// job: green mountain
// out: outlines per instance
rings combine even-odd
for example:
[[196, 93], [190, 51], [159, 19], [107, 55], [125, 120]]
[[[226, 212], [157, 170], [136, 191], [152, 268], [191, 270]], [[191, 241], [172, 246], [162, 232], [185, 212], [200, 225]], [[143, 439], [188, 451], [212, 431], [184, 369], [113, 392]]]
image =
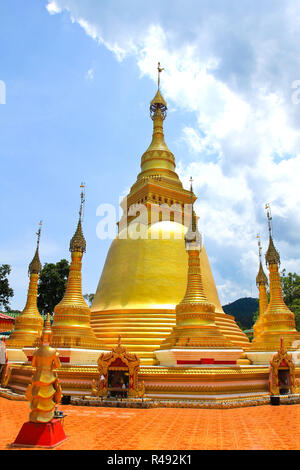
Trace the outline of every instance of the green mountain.
[[243, 329], [248, 329], [252, 328], [254, 322], [253, 317], [259, 307], [258, 298], [241, 298], [235, 301], [224, 306], [223, 307], [224, 312], [233, 316], [239, 325]]

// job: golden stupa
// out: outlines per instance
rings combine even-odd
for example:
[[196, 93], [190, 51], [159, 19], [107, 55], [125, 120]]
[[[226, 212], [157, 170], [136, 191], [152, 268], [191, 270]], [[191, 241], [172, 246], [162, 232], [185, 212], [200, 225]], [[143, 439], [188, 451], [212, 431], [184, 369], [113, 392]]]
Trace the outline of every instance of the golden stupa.
[[6, 343], [9, 359], [23, 360], [27, 357], [22, 352], [22, 348], [27, 347], [34, 347], [38, 344], [43, 327], [43, 319], [39, 312], [37, 305], [38, 281], [42, 267], [39, 256], [39, 247], [42, 223], [41, 222], [37, 235], [37, 246], [34, 257], [29, 265], [28, 271], [30, 278], [26, 305], [23, 311], [15, 320], [15, 327], [12, 333]]
[[[271, 217], [269, 205], [266, 205], [269, 228], [269, 245], [265, 257], [269, 272], [270, 300], [269, 304], [262, 316], [259, 335], [251, 345], [251, 351], [273, 351], [275, 352], [279, 350], [282, 337], [287, 349], [296, 349], [300, 338], [300, 332], [296, 332], [294, 315], [286, 305], [283, 299], [279, 270], [280, 262], [280, 256], [274, 245], [271, 229]], [[251, 352], [248, 357], [252, 358]]]
[[[186, 287], [188, 257], [185, 248], [184, 237], [190, 222], [190, 216], [185, 208], [190, 205], [190, 192], [184, 188], [175, 170], [175, 158], [165, 143], [163, 125], [167, 112], [167, 105], [159, 89], [150, 104], [150, 114], [153, 121], [153, 135], [151, 144], [143, 155], [141, 161], [141, 170], [127, 197], [121, 203], [124, 212], [119, 224], [119, 232], [115, 240], [111, 244], [97, 289], [92, 307], [91, 324], [96, 335], [109, 350], [116, 344], [119, 333], [128, 351], [136, 353], [141, 359], [141, 364], [156, 364], [154, 353], [176, 324], [175, 308], [184, 296]], [[203, 247], [200, 254], [202, 272], [203, 288], [207, 301], [215, 305], [215, 321], [222, 332], [235, 347], [247, 349], [249, 341], [246, 335], [239, 329], [232, 316], [225, 314], [221, 306], [205, 248]], [[145, 212], [143, 220], [137, 215], [144, 208]], [[193, 202], [197, 199], [193, 194]]]
[[61, 301], [54, 309], [54, 314], [52, 328], [53, 335], [52, 340], [52, 346], [56, 348], [69, 348], [84, 349], [105, 350], [101, 345], [99, 340], [96, 337], [90, 325], [90, 309], [86, 303], [82, 295], [82, 281], [81, 276], [82, 260], [83, 254], [86, 250], [86, 242], [82, 232], [82, 213], [84, 201], [84, 193], [82, 190], [78, 225], [75, 233], [70, 242], [71, 262], [65, 295]]
[[[82, 231], [82, 199], [78, 226], [70, 245], [72, 261], [65, 297], [55, 308], [52, 346], [56, 347], [63, 366], [57, 372], [64, 395], [86, 396], [90, 394], [93, 381], [98, 378], [97, 361], [102, 351], [112, 350], [121, 334], [123, 344], [129, 352], [137, 355], [141, 362], [139, 381], [144, 382], [146, 398], [173, 400], [172, 405], [191, 400], [206, 401], [213, 406], [222, 406], [225, 398], [228, 406], [236, 406], [236, 400], [258, 404], [256, 400], [269, 395], [270, 355], [279, 348], [281, 335], [288, 345], [300, 336], [295, 329], [294, 316], [283, 303], [278, 267], [279, 258], [270, 233], [270, 244], [267, 257], [270, 273], [271, 302], [267, 308], [266, 282], [261, 263], [257, 280], [260, 293], [260, 316], [255, 329], [257, 333], [252, 345], [231, 316], [223, 313], [205, 247], [192, 238], [197, 222], [193, 207], [196, 198], [192, 190], [185, 190], [175, 170], [175, 160], [164, 139], [163, 123], [166, 117], [167, 105], [159, 89], [150, 104], [150, 112], [153, 123], [152, 142], [142, 157], [141, 170], [127, 197], [122, 202], [123, 214], [118, 225], [119, 231], [109, 250], [91, 310], [83, 300], [81, 288], [81, 262], [86, 246]], [[10, 363], [8, 387], [19, 394], [25, 391], [32, 373], [32, 367], [27, 363]], [[160, 355], [170, 352], [174, 355], [172, 361]]]

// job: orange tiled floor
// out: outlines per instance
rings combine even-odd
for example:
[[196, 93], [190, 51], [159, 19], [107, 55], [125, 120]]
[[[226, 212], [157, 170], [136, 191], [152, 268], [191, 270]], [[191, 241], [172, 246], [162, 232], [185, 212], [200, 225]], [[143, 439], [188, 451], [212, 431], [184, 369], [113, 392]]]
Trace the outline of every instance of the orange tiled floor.
[[[300, 405], [277, 406], [261, 406], [250, 408], [241, 408], [225, 410], [161, 409], [125, 409], [60, 406], [68, 416], [65, 420], [65, 431], [69, 438], [59, 449], [104, 449], [108, 450], [127, 449], [171, 450], [216, 449], [300, 449]], [[13, 442], [23, 424], [28, 418], [29, 407], [27, 402], [15, 402], [0, 398], [0, 449], [6, 449], [9, 444]]]

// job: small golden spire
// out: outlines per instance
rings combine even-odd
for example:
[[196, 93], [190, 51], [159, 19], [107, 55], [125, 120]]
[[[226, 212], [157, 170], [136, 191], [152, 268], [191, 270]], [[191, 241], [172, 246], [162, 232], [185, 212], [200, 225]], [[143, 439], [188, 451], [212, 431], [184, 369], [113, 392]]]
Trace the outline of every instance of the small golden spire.
[[259, 270], [256, 279], [256, 283], [257, 285], [262, 284], [268, 285], [268, 279], [263, 269], [262, 262], [262, 248], [260, 239], [260, 235], [258, 234], [256, 238], [258, 239], [258, 243], [259, 259]]
[[41, 333], [43, 326], [43, 319], [40, 314], [37, 306], [38, 284], [39, 275], [42, 269], [42, 266], [39, 257], [39, 245], [41, 232], [42, 222], [40, 222], [37, 234], [37, 248], [34, 257], [29, 265], [28, 273], [30, 278], [26, 304], [24, 309], [20, 315], [15, 319], [15, 327], [8, 340], [8, 347], [21, 349], [24, 347], [31, 347], [39, 343]]
[[194, 196], [191, 177], [191, 185], [190, 189], [192, 209], [192, 219], [188, 230], [185, 236], [185, 244], [188, 257], [188, 270], [186, 291], [184, 296], [180, 303], [176, 305], [176, 324], [171, 333], [161, 344], [160, 349], [179, 348], [203, 348], [207, 349], [211, 348], [232, 349], [234, 348], [228, 338], [224, 336], [215, 323], [215, 305], [208, 300], [204, 290], [203, 278], [200, 259], [200, 253], [202, 246], [201, 236], [198, 230], [196, 216], [193, 210], [193, 204]]
[[269, 236], [269, 246], [265, 256], [267, 266], [268, 265], [275, 264], [280, 265], [280, 256], [274, 245], [273, 239], [272, 236], [272, 228], [271, 224], [272, 218], [271, 213], [270, 204], [266, 204], [265, 209], [266, 207], [267, 213], [268, 222]]
[[81, 200], [79, 212], [79, 219], [76, 231], [70, 242], [70, 252], [80, 252], [84, 253], [86, 250], [86, 241], [83, 234], [82, 229], [82, 222], [83, 212], [85, 200], [85, 192], [84, 190], [85, 186], [83, 182], [80, 187], [82, 188], [81, 195]]
[[35, 254], [29, 266], [28, 272], [29, 276], [34, 273], [34, 274], [38, 274], [41, 272], [42, 268], [42, 266], [39, 257], [39, 246], [41, 233], [41, 229], [43, 224], [40, 220], [38, 232], [36, 233], [37, 237], [37, 246]]
[[252, 341], [251, 350], [258, 351], [274, 351], [278, 350], [281, 336], [287, 342], [288, 348], [293, 348], [294, 341], [299, 341], [300, 333], [296, 331], [294, 314], [289, 309], [286, 305], [283, 298], [281, 282], [278, 267], [280, 263], [280, 258], [272, 240], [271, 222], [272, 218], [269, 204], [266, 204], [269, 232], [269, 246], [266, 255], [266, 261], [269, 271], [270, 301], [266, 309], [267, 301], [266, 288], [265, 284], [259, 284], [260, 296], [260, 315], [254, 327], [254, 340]]
[[79, 220], [77, 229], [70, 243], [71, 259], [70, 269], [65, 293], [63, 299], [55, 306], [52, 327], [53, 334], [52, 345], [54, 347], [86, 349], [104, 349], [92, 330], [90, 323], [91, 312], [82, 295], [82, 258], [86, 248], [86, 242], [83, 235], [81, 224], [85, 199], [84, 188], [84, 184], [82, 183], [81, 201], [79, 213]]

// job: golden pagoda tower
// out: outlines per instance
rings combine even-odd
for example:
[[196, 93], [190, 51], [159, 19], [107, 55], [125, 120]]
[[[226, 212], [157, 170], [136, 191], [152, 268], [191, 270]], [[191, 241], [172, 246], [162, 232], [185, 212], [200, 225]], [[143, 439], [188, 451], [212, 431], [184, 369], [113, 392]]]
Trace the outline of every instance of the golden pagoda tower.
[[160, 363], [167, 366], [182, 364], [209, 363], [235, 363], [242, 353], [242, 349], [237, 349], [222, 332], [215, 323], [215, 305], [208, 301], [203, 288], [202, 273], [200, 258], [200, 254], [202, 247], [202, 237], [198, 230], [196, 216], [193, 207], [193, 190], [191, 185], [191, 195], [192, 219], [188, 230], [185, 236], [185, 245], [188, 256], [188, 266], [187, 285], [185, 295], [181, 301], [176, 307], [176, 325], [169, 336], [164, 340], [159, 349], [155, 353]]
[[262, 249], [259, 235], [257, 235], [258, 240], [259, 258], [259, 270], [256, 279], [256, 284], [259, 290], [259, 315], [257, 320], [253, 328], [254, 337], [252, 343], [253, 344], [259, 340], [260, 335], [262, 331], [263, 319], [263, 315], [266, 310], [268, 306], [268, 301], [267, 290], [268, 280], [266, 275], [263, 269], [262, 263], [262, 259], [261, 255]]
[[70, 242], [71, 262], [65, 295], [59, 304], [55, 307], [52, 328], [53, 333], [52, 346], [58, 349], [62, 361], [67, 362], [86, 363], [95, 362], [98, 358], [100, 351], [105, 351], [100, 342], [96, 337], [90, 325], [90, 309], [86, 303], [82, 295], [82, 280], [81, 276], [82, 260], [83, 254], [86, 250], [86, 242], [82, 230], [82, 214], [84, 202], [84, 185], [82, 184], [81, 200], [79, 214], [79, 219], [76, 231]]
[[[97, 289], [92, 307], [91, 324], [96, 335], [108, 349], [112, 349], [121, 333], [123, 343], [129, 352], [135, 353], [140, 357], [142, 365], [156, 364], [154, 352], [171, 332], [176, 323], [175, 307], [184, 296], [187, 276], [188, 258], [185, 248], [184, 236], [190, 223], [190, 192], [184, 188], [175, 170], [175, 158], [165, 142], [163, 124], [167, 114], [167, 103], [163, 97], [159, 86], [161, 69], [159, 64], [158, 69], [158, 90], [150, 105], [150, 115], [153, 122], [153, 131], [152, 142], [141, 158], [141, 170], [127, 197], [121, 203], [124, 212], [119, 224], [119, 232], [115, 240], [111, 244]], [[209, 302], [215, 305], [215, 321], [223, 333], [237, 348], [250, 346], [246, 335], [239, 329], [232, 316], [225, 314], [221, 306], [205, 247], [200, 252], [203, 288]], [[142, 222], [138, 210], [146, 212]], [[139, 228], [141, 233], [140, 237], [135, 236]], [[197, 198], [193, 194], [193, 202]]]
[[39, 229], [37, 233], [37, 245], [34, 257], [29, 265], [28, 273], [30, 278], [26, 304], [24, 310], [15, 320], [15, 327], [12, 333], [6, 343], [9, 361], [25, 362], [26, 356], [22, 350], [25, 347], [34, 347], [38, 344], [43, 327], [43, 319], [38, 310], [37, 303], [38, 283], [39, 275], [42, 269], [42, 267], [39, 256], [39, 247], [41, 232], [42, 222], [40, 222]]
[[294, 315], [286, 305], [283, 299], [279, 270], [280, 262], [280, 256], [274, 245], [271, 227], [271, 218], [270, 206], [266, 204], [269, 233], [269, 246], [265, 256], [269, 272], [270, 300], [269, 304], [262, 317], [261, 330], [259, 337], [251, 345], [251, 351], [247, 352], [247, 356], [254, 363], [262, 363], [269, 362], [271, 355], [275, 352], [279, 350], [282, 337], [288, 350], [297, 349], [293, 343], [300, 340], [300, 333], [296, 331]]

